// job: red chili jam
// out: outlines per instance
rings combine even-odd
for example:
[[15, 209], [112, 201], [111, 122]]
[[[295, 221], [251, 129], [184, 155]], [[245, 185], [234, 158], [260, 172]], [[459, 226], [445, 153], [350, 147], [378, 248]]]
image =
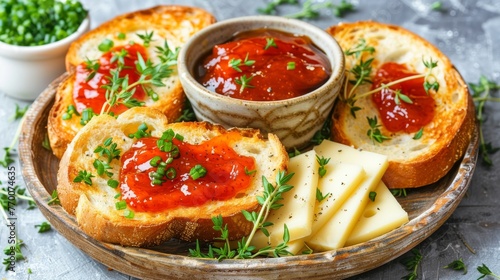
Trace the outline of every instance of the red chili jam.
[[[140, 75], [136, 70], [136, 63], [139, 52], [146, 62], [147, 58], [147, 53], [145, 48], [139, 44], [131, 44], [112, 48], [110, 51], [106, 52], [98, 59], [99, 67], [92, 78], [89, 78], [93, 70], [88, 67], [89, 65], [85, 62], [77, 66], [73, 92], [73, 97], [77, 111], [81, 113], [86, 108], [91, 108], [95, 113], [99, 114], [106, 100], [106, 90], [102, 86], [108, 84], [112, 75], [110, 71], [118, 68], [118, 60], [114, 56], [124, 50], [127, 54], [124, 57], [123, 62], [124, 66], [120, 73], [119, 77], [124, 77], [128, 76], [128, 84], [130, 85], [139, 80]], [[133, 97], [138, 100], [144, 100], [145, 93], [142, 87], [135, 87], [135, 91]], [[127, 107], [121, 104], [112, 107], [110, 111], [118, 115], [128, 109]]]
[[[435, 102], [431, 95], [426, 92], [423, 86], [424, 82], [424, 78], [418, 78], [402, 82], [384, 89], [372, 95], [372, 99], [375, 103], [381, 116], [383, 124], [388, 131], [394, 132], [403, 131], [407, 133], [417, 132], [424, 126], [432, 121], [434, 113]], [[410, 71], [405, 65], [390, 62], [382, 65], [377, 71], [373, 79], [372, 90], [393, 81], [418, 74]], [[396, 91], [399, 91], [403, 94], [409, 97], [412, 103], [406, 102], [399, 98], [399, 102], [396, 102]]]
[[[120, 177], [121, 198], [126, 201], [128, 206], [135, 211], [146, 212], [158, 212], [179, 207], [199, 206], [209, 201], [231, 199], [244, 192], [250, 185], [252, 177], [245, 172], [254, 169], [255, 165], [254, 158], [238, 154], [228, 145], [242, 136], [236, 133], [229, 133], [224, 135], [213, 138], [198, 145], [192, 145], [175, 139], [171, 142], [179, 147], [179, 157], [174, 159], [167, 167], [172, 167], [176, 172], [175, 178], [166, 180], [158, 185], [153, 184], [150, 174], [158, 169], [149, 162], [156, 156], [160, 156], [163, 162], [167, 160], [170, 154], [160, 150], [157, 145], [158, 138], [149, 137], [141, 139], [122, 155], [122, 167]], [[206, 175], [195, 180], [190, 175], [190, 169], [199, 164], [206, 168]]]
[[327, 81], [331, 73], [331, 68], [326, 55], [313, 45], [310, 39], [305, 36], [299, 36], [275, 30], [260, 29], [236, 34], [229, 42], [214, 46], [211, 54], [206, 57], [200, 65], [197, 73], [199, 82], [208, 89], [217, 93], [239, 99], [258, 101], [271, 101], [289, 99], [303, 95], [319, 87]]

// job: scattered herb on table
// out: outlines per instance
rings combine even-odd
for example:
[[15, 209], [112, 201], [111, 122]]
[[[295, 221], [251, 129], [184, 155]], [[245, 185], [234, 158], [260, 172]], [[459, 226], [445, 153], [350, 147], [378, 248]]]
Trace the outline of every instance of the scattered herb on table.
[[402, 278], [402, 279], [409, 280], [413, 280], [417, 279], [418, 274], [417, 273], [418, 266], [419, 266], [422, 259], [422, 256], [419, 250], [415, 248], [411, 250], [411, 256], [407, 256], [402, 259], [401, 262], [406, 268], [410, 273]]
[[478, 278], [478, 280], [481, 279], [486, 278], [484, 277], [490, 276], [497, 279], [500, 279], [500, 275], [494, 273], [483, 263], [482, 265], [477, 267], [477, 269], [481, 274], [482, 276]]
[[491, 96], [492, 91], [500, 89], [500, 85], [492, 81], [488, 80], [485, 76], [481, 76], [479, 81], [477, 84], [469, 83], [469, 85], [472, 91], [472, 96], [476, 106], [476, 117], [479, 122], [479, 142], [480, 154], [482, 159], [484, 163], [491, 166], [493, 164], [489, 156], [490, 155], [496, 152], [500, 149], [499, 147], [493, 147], [491, 142], [486, 142], [483, 132], [482, 125], [485, 121], [484, 110], [485, 103], [488, 101], [493, 101], [500, 102], [500, 98]]
[[446, 268], [447, 268], [460, 271], [461, 270], [462, 270], [464, 275], [467, 274], [467, 268], [465, 264], [461, 258], [459, 259], [454, 261], [443, 267]]
[[38, 232], [41, 233], [43, 233], [51, 230], [51, 224], [45, 221], [40, 224], [36, 225], [35, 224], [35, 228], [38, 228]]
[[294, 5], [299, 4], [298, 0], [272, 0], [263, 8], [258, 8], [257, 11], [258, 13], [263, 14], [269, 15], [273, 15], [277, 14], [277, 7], [281, 5], [287, 4], [291, 4]]
[[22, 247], [26, 246], [25, 245], [22, 240], [16, 238], [15, 243], [4, 248], [4, 254], [8, 256], [9, 257], [4, 258], [2, 264], [6, 265], [5, 266], [5, 271], [11, 270], [13, 263], [14, 261], [14, 263], [20, 260], [24, 260], [26, 258], [25, 257], [22, 252]]

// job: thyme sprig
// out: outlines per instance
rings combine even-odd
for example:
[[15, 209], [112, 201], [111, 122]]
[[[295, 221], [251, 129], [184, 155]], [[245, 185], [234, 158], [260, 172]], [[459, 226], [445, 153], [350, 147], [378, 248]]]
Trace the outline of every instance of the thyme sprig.
[[300, 11], [290, 14], [284, 16], [289, 18], [306, 19], [315, 19], [319, 17], [322, 10], [331, 10], [334, 15], [338, 17], [342, 17], [346, 14], [355, 10], [354, 5], [349, 2], [345, 0], [341, 0], [341, 2], [337, 5], [332, 2], [334, 1], [327, 1], [315, 3], [311, 0], [306, 0], [303, 4]]
[[419, 250], [415, 248], [411, 250], [412, 255], [410, 256], [404, 257], [401, 261], [401, 262], [406, 268], [410, 273], [402, 278], [402, 279], [409, 280], [414, 280], [418, 278], [417, 270], [423, 257], [422, 256]]
[[212, 258], [220, 260], [229, 258], [238, 259], [248, 259], [263, 255], [270, 255], [277, 257], [291, 254], [287, 249], [287, 244], [290, 238], [288, 228], [284, 226], [283, 242], [274, 247], [268, 246], [258, 249], [250, 244], [256, 232], [260, 229], [266, 236], [270, 236], [266, 228], [274, 224], [266, 221], [270, 211], [278, 209], [282, 206], [281, 202], [283, 193], [287, 192], [294, 187], [287, 184], [294, 174], [293, 172], [288, 174], [284, 171], [280, 171], [276, 176], [276, 185], [271, 184], [263, 175], [262, 180], [264, 191], [262, 196], [257, 196], [257, 200], [261, 207], [259, 212], [249, 212], [243, 209], [242, 213], [247, 220], [252, 222], [253, 226], [250, 234], [239, 241], [236, 249], [231, 249], [228, 237], [230, 236], [226, 225], [223, 224], [223, 220], [221, 216], [212, 217], [213, 226], [214, 230], [221, 232], [221, 238], [217, 238], [224, 242], [221, 247], [217, 248], [210, 245], [207, 253], [202, 252], [199, 242], [197, 241], [195, 249], [190, 249], [189, 253], [191, 257]]
[[500, 279], [500, 275], [496, 274], [491, 271], [489, 267], [488, 267], [483, 263], [482, 265], [477, 267], [477, 269], [481, 274], [482, 276], [478, 278], [478, 280], [481, 279], [486, 278], [484, 277], [490, 276], [497, 279]]
[[372, 140], [373, 144], [375, 142], [381, 143], [386, 140], [390, 140], [391, 138], [387, 136], [383, 135], [379, 128], [383, 125], [379, 124], [376, 116], [372, 117], [374, 118], [367, 117], [367, 120], [370, 127], [367, 132], [368, 137]]
[[479, 122], [479, 128], [480, 154], [483, 160], [483, 162], [490, 166], [493, 164], [489, 156], [500, 150], [500, 148], [492, 146], [491, 142], [486, 142], [483, 132], [482, 125], [486, 119], [484, 113], [484, 106], [487, 101], [491, 101], [500, 102], [500, 98], [490, 96], [492, 91], [500, 89], [500, 85], [488, 80], [485, 76], [481, 75], [479, 82], [477, 84], [471, 83], [469, 85], [472, 91], [472, 96], [474, 101], [476, 105], [476, 117]]
[[446, 268], [447, 268], [460, 271], [461, 270], [462, 270], [464, 275], [467, 274], [467, 268], [461, 257], [460, 259], [452, 261], [452, 262], [445, 266], [443, 267]]
[[299, 4], [298, 0], [273, 0], [267, 4], [264, 8], [259, 8], [258, 7], [257, 12], [261, 14], [273, 15], [277, 14], [277, 7], [284, 4], [293, 4], [291, 5]]
[[[437, 92], [439, 89], [439, 84], [436, 77], [433, 72], [433, 69], [437, 67], [438, 63], [431, 58], [429, 60], [421, 59], [426, 69], [425, 73], [413, 75], [396, 80], [369, 91], [358, 94], [355, 93], [358, 87], [363, 84], [372, 83], [371, 79], [372, 65], [374, 58], [368, 56], [371, 55], [376, 51], [374, 47], [368, 45], [365, 39], [361, 38], [358, 44], [343, 53], [347, 56], [353, 56], [354, 58], [351, 63], [351, 67], [346, 69], [346, 83], [344, 83], [344, 93], [341, 97], [350, 108], [350, 112], [353, 117], [356, 117], [356, 112], [362, 109], [355, 105], [356, 101], [378, 92], [384, 88], [393, 92], [395, 96], [395, 100], [396, 104], [400, 104], [401, 101], [411, 104], [413, 102], [410, 97], [404, 94], [399, 90], [392, 90], [390, 87], [406, 81], [422, 78], [424, 79], [423, 87], [427, 94], [431, 91]], [[354, 85], [348, 90], [349, 84]]]
[[[137, 100], [134, 96], [137, 87], [139, 86], [154, 100], [158, 100], [158, 94], [151, 89], [151, 86], [159, 87], [164, 86], [163, 79], [170, 77], [173, 72], [172, 66], [176, 65], [179, 48], [171, 50], [165, 40], [163, 47], [158, 46], [155, 50], [160, 61], [158, 64], [154, 64], [150, 59], [145, 60], [140, 53], [137, 53], [137, 57], [136, 70], [140, 75], [139, 79], [134, 82], [130, 82], [128, 76], [122, 76], [121, 71], [124, 66], [124, 57], [129, 54], [125, 51], [115, 52], [112, 58], [112, 62], [117, 62], [117, 68], [109, 71], [111, 75], [108, 78], [110, 82], [102, 86], [106, 91], [106, 101], [102, 108], [100, 113], [110, 113], [112, 108], [120, 104], [124, 105], [129, 108], [139, 106], [143, 106], [144, 102]], [[147, 39], [152, 37], [153, 32], [142, 35], [145, 42], [151, 42]]]

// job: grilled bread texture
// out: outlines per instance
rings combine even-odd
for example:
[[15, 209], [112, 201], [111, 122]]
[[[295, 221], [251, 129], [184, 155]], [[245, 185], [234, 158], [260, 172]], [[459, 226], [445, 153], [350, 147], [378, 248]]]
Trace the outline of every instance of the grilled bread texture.
[[[100, 51], [99, 45], [109, 39], [115, 47], [133, 43], [145, 45], [148, 57], [154, 65], [159, 63], [160, 59], [157, 51], [158, 47], [165, 48], [165, 42], [173, 52], [181, 47], [190, 37], [203, 28], [215, 22], [215, 18], [205, 10], [198, 8], [183, 6], [166, 6], [158, 6], [143, 10], [136, 11], [118, 16], [88, 32], [82, 36], [71, 45], [66, 56], [66, 64], [67, 72], [66, 77], [59, 86], [56, 92], [55, 101], [48, 118], [48, 134], [52, 150], [55, 156], [60, 158], [70, 141], [83, 126], [80, 122], [81, 117], [75, 115], [69, 119], [64, 118], [70, 105], [76, 106], [74, 98], [75, 90], [76, 70], [78, 65], [99, 59], [107, 50]], [[144, 105], [162, 111], [171, 120], [175, 120], [181, 116], [186, 100], [175, 66], [172, 66], [170, 76], [162, 80], [164, 85], [153, 85], [149, 87], [158, 95], [157, 99], [147, 95], [144, 100]], [[142, 36], [146, 36], [152, 34], [151, 40], [146, 44]]]
[[[392, 189], [421, 187], [435, 182], [442, 178], [464, 154], [469, 144], [475, 128], [475, 118], [474, 105], [466, 83], [450, 61], [444, 54], [429, 42], [415, 34], [401, 27], [372, 21], [351, 22], [329, 27], [327, 31], [337, 40], [344, 51], [352, 50], [361, 43], [374, 48], [373, 53], [361, 52], [361, 59], [365, 62], [373, 58], [371, 65], [372, 69], [368, 79], [373, 79], [377, 69], [385, 63], [392, 62], [405, 65], [413, 73], [426, 73], [427, 69], [423, 62], [424, 60], [437, 62], [437, 66], [432, 71], [432, 82], [439, 82], [439, 88], [428, 92], [435, 101], [434, 116], [430, 122], [421, 128], [419, 138], [416, 133], [408, 133], [404, 131], [390, 132], [380, 121], [382, 117], [371, 96], [358, 98], [354, 103], [359, 109], [352, 114], [351, 110], [354, 106], [348, 102], [353, 83], [347, 81], [344, 91], [335, 105], [333, 113], [332, 140], [365, 150], [387, 155], [389, 160], [389, 167], [382, 180]], [[368, 135], [368, 131], [374, 131], [367, 120], [377, 116], [380, 134], [388, 138], [380, 142], [372, 140]], [[359, 96], [371, 90], [371, 83], [367, 82], [354, 89], [354, 95]], [[346, 71], [352, 70], [357, 64], [356, 55], [346, 55]]]
[[[106, 114], [94, 117], [88, 124], [79, 131], [66, 150], [61, 160], [57, 177], [58, 181], [57, 188], [61, 204], [66, 211], [75, 216], [79, 227], [90, 236], [100, 241], [129, 246], [153, 246], [173, 238], [189, 241], [200, 240], [211, 241], [220, 236], [220, 232], [213, 230], [212, 217], [221, 215], [229, 230], [231, 239], [238, 239], [249, 234], [253, 224], [247, 221], [240, 211], [253, 211], [260, 208], [256, 196], [263, 193], [262, 177], [273, 183], [278, 172], [286, 170], [288, 162], [288, 154], [275, 134], [263, 135], [256, 129], [225, 129], [221, 126], [204, 122], [191, 122], [167, 123], [166, 117], [159, 111], [143, 107], [134, 107], [115, 118]], [[140, 140], [129, 137], [145, 122], [152, 137], [161, 137], [164, 132], [170, 129], [183, 136], [186, 143], [197, 145], [213, 138], [237, 132], [238, 137], [226, 142], [239, 155], [253, 158], [255, 165], [253, 172], [241, 176], [251, 176], [249, 187], [230, 198], [209, 200], [200, 205], [187, 206], [183, 205], [160, 211], [134, 211], [133, 218], [127, 217], [123, 209], [116, 208], [116, 203], [122, 199], [127, 190], [121, 183], [116, 189], [107, 185], [110, 178], [118, 179], [123, 164], [120, 157]], [[100, 146], [110, 137], [116, 145], [115, 150], [120, 150], [119, 156], [111, 161], [107, 169], [112, 175], [98, 175], [94, 164], [97, 159], [102, 158], [96, 150]], [[83, 181], [74, 182], [82, 170], [93, 174], [91, 185]], [[187, 194], [185, 199], [197, 199]], [[143, 182], [153, 188], [150, 182]]]

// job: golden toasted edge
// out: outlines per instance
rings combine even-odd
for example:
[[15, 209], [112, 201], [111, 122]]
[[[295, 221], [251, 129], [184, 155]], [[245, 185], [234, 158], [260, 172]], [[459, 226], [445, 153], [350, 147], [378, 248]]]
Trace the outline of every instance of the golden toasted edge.
[[[402, 32], [408, 34], [416, 40], [423, 42], [425, 46], [434, 49], [435, 53], [440, 53], [445, 61], [449, 64], [450, 75], [463, 90], [467, 97], [466, 108], [461, 109], [466, 111], [462, 120], [455, 120], [462, 122], [455, 134], [447, 145], [440, 149], [434, 154], [409, 163], [405, 163], [394, 161], [389, 161], [389, 166], [382, 179], [389, 189], [412, 188], [422, 187], [436, 182], [448, 173], [455, 163], [464, 155], [472, 137], [473, 132], [475, 128], [475, 109], [473, 101], [468, 89], [467, 85], [461, 76], [451, 64], [446, 56], [432, 44], [426, 40], [410, 31], [399, 26], [371, 21], [361, 21], [352, 23], [341, 23], [336, 26], [331, 26], [325, 30], [334, 37], [349, 29], [359, 29], [382, 28], [391, 30], [395, 32]], [[353, 145], [348, 137], [345, 133], [340, 120], [345, 112], [349, 112], [346, 105], [337, 100], [332, 116], [332, 129], [331, 136], [333, 140], [348, 145]]]
[[[126, 26], [139, 25], [146, 26], [146, 27], [154, 23], [153, 16], [157, 16], [163, 14], [169, 14], [181, 19], [181, 18], [192, 17], [200, 24], [200, 29], [213, 23], [217, 20], [212, 14], [205, 10], [200, 8], [180, 5], [160, 5], [149, 8], [135, 11], [117, 16], [84, 34], [71, 44], [67, 53], [65, 62], [67, 71], [71, 73], [81, 61], [77, 54], [78, 50], [87, 40], [100, 33], [119, 32], [124, 30], [117, 30], [117, 27], [122, 27], [121, 23], [125, 23]], [[157, 20], [161, 21], [161, 15]], [[168, 25], [164, 27], [168, 29]]]
[[[206, 211], [198, 217], [188, 217], [174, 218], [157, 223], [141, 222], [124, 218], [118, 223], [112, 221], [92, 205], [85, 193], [93, 192], [92, 188], [82, 183], [74, 183], [71, 178], [75, 177], [78, 171], [71, 163], [75, 161], [72, 154], [74, 145], [82, 145], [79, 138], [86, 138], [88, 134], [93, 134], [102, 123], [110, 123], [116, 121], [112, 116], [102, 115], [93, 120], [79, 132], [62, 157], [58, 174], [58, 191], [60, 200], [63, 207], [70, 214], [75, 215], [80, 228], [86, 233], [97, 240], [129, 246], [152, 246], [157, 245], [174, 237], [188, 241], [200, 240], [209, 241], [219, 237], [220, 233], [213, 230], [213, 223], [211, 219], [213, 213]], [[223, 218], [231, 234], [230, 239], [239, 239], [248, 234], [252, 227], [251, 223], [242, 215], [241, 210], [255, 211], [259, 206], [255, 196], [249, 196], [239, 202], [241, 208], [234, 209], [234, 204], [230, 207], [222, 205], [218, 210], [223, 213]], [[219, 135], [228, 131], [237, 131], [251, 141], [257, 140], [262, 141], [266, 139], [257, 129], [235, 129], [226, 130], [221, 126], [203, 122], [198, 123], [175, 123], [166, 126], [175, 130], [178, 127], [185, 126], [184, 129], [191, 130], [210, 130], [215, 135]], [[269, 180], [274, 179], [277, 172], [281, 170], [286, 170], [288, 161], [288, 154], [276, 135], [269, 134], [267, 140], [277, 161], [273, 171], [273, 176]], [[135, 115], [147, 113], [152, 117], [156, 117], [167, 123], [166, 117], [157, 111], [142, 107], [137, 107], [129, 110], [122, 115]], [[261, 189], [260, 180], [256, 179], [256, 187]]]

